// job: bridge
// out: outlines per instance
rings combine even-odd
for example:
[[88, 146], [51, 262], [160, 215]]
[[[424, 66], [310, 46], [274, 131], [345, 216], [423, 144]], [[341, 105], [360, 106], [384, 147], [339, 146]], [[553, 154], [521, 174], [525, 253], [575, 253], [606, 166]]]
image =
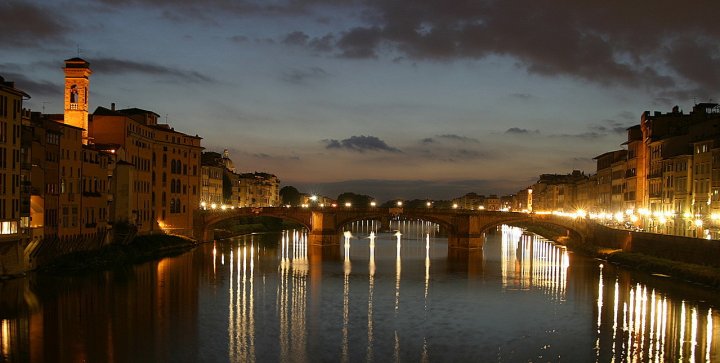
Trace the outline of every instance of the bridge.
[[220, 222], [240, 217], [255, 216], [268, 216], [296, 222], [307, 227], [309, 244], [324, 246], [340, 244], [339, 234], [343, 231], [343, 227], [353, 222], [364, 220], [379, 220], [383, 226], [388, 226], [391, 218], [398, 218], [410, 220], [421, 220], [437, 223], [448, 231], [448, 247], [455, 249], [473, 249], [482, 248], [484, 241], [484, 233], [498, 225], [522, 222], [554, 224], [567, 229], [568, 234], [572, 233], [584, 240], [583, 226], [571, 220], [550, 215], [541, 215], [513, 212], [475, 211], [452, 209], [437, 209], [431, 208], [421, 209], [385, 208], [338, 208], [263, 207], [259, 208], [240, 208], [221, 210], [198, 210], [194, 216], [194, 238], [205, 243], [214, 239], [214, 227]]

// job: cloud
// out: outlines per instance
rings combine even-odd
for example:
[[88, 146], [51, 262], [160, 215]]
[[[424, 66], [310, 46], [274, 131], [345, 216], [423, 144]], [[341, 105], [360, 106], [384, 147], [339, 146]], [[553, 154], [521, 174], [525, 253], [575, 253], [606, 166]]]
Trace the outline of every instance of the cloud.
[[417, 145], [404, 150], [406, 154], [415, 156], [421, 160], [429, 160], [454, 163], [459, 162], [496, 159], [498, 155], [494, 150], [483, 148], [479, 139], [453, 134], [443, 134], [421, 139]]
[[0, 14], [2, 14], [2, 21], [0, 21], [0, 45], [11, 47], [33, 47], [43, 44], [49, 44], [58, 43], [63, 44], [67, 43], [66, 37], [70, 32], [72, 28], [72, 23], [62, 16], [62, 12], [56, 11], [49, 7], [18, 1], [4, 1], [0, 3]]
[[383, 37], [381, 28], [376, 27], [366, 28], [358, 27], [343, 33], [337, 45], [341, 52], [341, 57], [352, 58], [377, 58], [376, 48], [379, 46]]
[[470, 142], [471, 143], [479, 143], [479, 140], [472, 138], [469, 137], [452, 134], [445, 134], [443, 135], [437, 135], [437, 138], [454, 141], [457, 141], [466, 143]]
[[384, 141], [374, 136], [366, 136], [362, 135], [360, 136], [351, 136], [350, 138], [342, 140], [328, 139], [322, 141], [326, 144], [326, 149], [341, 149], [363, 153], [367, 151], [379, 151], [397, 153], [401, 152], [401, 150], [390, 146]]
[[540, 134], [540, 130], [531, 130], [515, 127], [514, 127], [507, 129], [504, 134], [524, 135], [533, 134]]
[[523, 101], [527, 101], [536, 97], [528, 93], [512, 93], [508, 95], [511, 96], [509, 97]]
[[[481, 59], [491, 56], [511, 57], [529, 73], [551, 77], [566, 76], [608, 86], [618, 85], [655, 91], [670, 90], [696, 85], [699, 91], [720, 92], [720, 33], [715, 16], [720, 10], [720, 2], [704, 2], [702, 12], [690, 11], [693, 5], [681, 5], [669, 0], [640, 0], [630, 7], [621, 2], [609, 3], [599, 0], [585, 2], [557, 1], [548, 3], [531, 0], [470, 2], [462, 0], [423, 2], [399, 0], [395, 1], [374, 1], [352, 4], [363, 8], [360, 25], [336, 31], [333, 53], [342, 57], [371, 59], [386, 55], [399, 59], [450, 61], [460, 59]], [[308, 12], [312, 6], [334, 4], [331, 0], [289, 2], [285, 10], [301, 8]], [[516, 93], [512, 97], [527, 100], [530, 94]], [[308, 42], [309, 37], [297, 40]], [[664, 24], [659, 30], [657, 24]]]
[[0, 72], [0, 74], [7, 82], [15, 82], [15, 87], [27, 93], [32, 97], [37, 98], [37, 97], [50, 96], [54, 97], [63, 93], [63, 89], [60, 85], [47, 81], [37, 81], [26, 77], [25, 74], [10, 72]]
[[284, 82], [295, 84], [304, 84], [311, 80], [315, 80], [322, 79], [329, 77], [329, 75], [324, 69], [314, 66], [316, 67], [298, 68], [293, 68], [286, 71], [282, 73], [281, 78]]
[[230, 36], [229, 40], [235, 43], [245, 43], [249, 41], [249, 38], [246, 36], [240, 35], [236, 35], [231, 37]]
[[301, 31], [295, 31], [286, 35], [282, 42], [282, 43], [287, 45], [304, 46], [307, 44], [309, 37], [308, 35]]
[[91, 68], [95, 71], [101, 72], [107, 74], [114, 74], [137, 73], [160, 76], [191, 83], [213, 83], [216, 81], [200, 72], [183, 70], [157, 64], [137, 62], [136, 61], [110, 58], [93, 58], [91, 62]]

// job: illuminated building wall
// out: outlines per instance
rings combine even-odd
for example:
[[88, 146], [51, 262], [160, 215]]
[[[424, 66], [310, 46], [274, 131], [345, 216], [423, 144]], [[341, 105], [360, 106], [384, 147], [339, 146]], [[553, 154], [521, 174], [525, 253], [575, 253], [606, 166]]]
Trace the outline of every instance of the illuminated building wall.
[[189, 233], [192, 229], [192, 213], [199, 207], [200, 191], [200, 155], [202, 148], [200, 144], [201, 137], [187, 135], [176, 131], [165, 124], [157, 124], [158, 115], [153, 112], [139, 109], [129, 109], [117, 110], [98, 107], [92, 117], [91, 135], [97, 142], [119, 144], [125, 151], [121, 160], [135, 165], [130, 187], [135, 197], [130, 200], [131, 208], [129, 222], [136, 225], [140, 233], [147, 233], [161, 229], [175, 233]]
[[0, 252], [0, 274], [23, 272], [24, 263], [22, 243], [24, 237], [21, 233], [20, 198], [21, 194], [20, 181], [21, 174], [20, 153], [21, 145], [22, 103], [24, 98], [30, 98], [27, 94], [15, 87], [13, 82], [7, 82], [0, 76]]
[[89, 140], [88, 137], [88, 127], [89, 83], [90, 85], [89, 77], [92, 73], [88, 62], [80, 58], [72, 58], [65, 61], [64, 73], [65, 77], [64, 102], [64, 122], [81, 130], [82, 143], [87, 144]]
[[211, 208], [212, 204], [218, 207], [224, 203], [223, 192], [223, 168], [215, 166], [203, 165], [201, 167], [202, 172], [201, 193], [200, 198], [201, 206], [204, 204], [206, 208]]
[[196, 135], [192, 136], [176, 131], [167, 124], [153, 124], [153, 159], [152, 164], [154, 177], [153, 182], [154, 204], [156, 212], [155, 217], [165, 231], [174, 233], [191, 234], [193, 223], [193, 212], [199, 208], [201, 189], [201, 154], [203, 149], [201, 145], [202, 138]]
[[239, 175], [238, 186], [239, 184], [239, 194], [238, 198], [240, 207], [257, 207], [276, 206], [280, 205], [279, 188], [280, 181], [275, 175], [264, 173], [246, 173]]

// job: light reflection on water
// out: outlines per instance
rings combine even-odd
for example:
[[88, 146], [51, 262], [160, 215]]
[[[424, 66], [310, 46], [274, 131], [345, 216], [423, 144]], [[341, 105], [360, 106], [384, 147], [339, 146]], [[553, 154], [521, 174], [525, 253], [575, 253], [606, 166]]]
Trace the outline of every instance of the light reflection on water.
[[[11, 291], [9, 283], [0, 283], [0, 361], [94, 361], [235, 361], [462, 361], [578, 361], [615, 362], [714, 361], [720, 360], [718, 294], [625, 270], [606, 263], [577, 256], [550, 241], [508, 226], [489, 236], [482, 253], [447, 249], [447, 239], [439, 236], [436, 225], [394, 220], [393, 232], [380, 233], [369, 220], [337, 237], [340, 244], [332, 248], [318, 248], [308, 245], [307, 232], [294, 230], [277, 235], [253, 235], [206, 245], [189, 254], [136, 266], [129, 270], [50, 280], [26, 280]], [[9, 296], [21, 297], [26, 302], [10, 308]]]

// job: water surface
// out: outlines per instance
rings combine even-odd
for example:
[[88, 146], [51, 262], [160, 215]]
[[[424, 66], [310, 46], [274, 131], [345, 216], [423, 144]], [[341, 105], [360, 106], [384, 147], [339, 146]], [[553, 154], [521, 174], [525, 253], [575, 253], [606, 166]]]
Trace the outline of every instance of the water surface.
[[393, 228], [402, 233], [370, 233], [378, 229], [370, 222], [353, 225], [334, 248], [316, 248], [308, 245], [306, 232], [298, 230], [275, 234], [246, 236], [204, 245], [189, 253], [116, 271], [70, 276], [33, 275], [27, 278], [0, 283], [0, 361], [25, 362], [145, 362], [348, 361], [493, 361], [504, 362], [537, 361], [606, 362], [613, 361], [720, 361], [720, 321], [718, 292], [664, 278], [629, 271], [568, 252], [565, 248], [516, 228], [504, 227], [489, 235], [482, 251], [448, 251], [446, 238], [438, 236], [436, 225], [419, 222], [396, 223]]

